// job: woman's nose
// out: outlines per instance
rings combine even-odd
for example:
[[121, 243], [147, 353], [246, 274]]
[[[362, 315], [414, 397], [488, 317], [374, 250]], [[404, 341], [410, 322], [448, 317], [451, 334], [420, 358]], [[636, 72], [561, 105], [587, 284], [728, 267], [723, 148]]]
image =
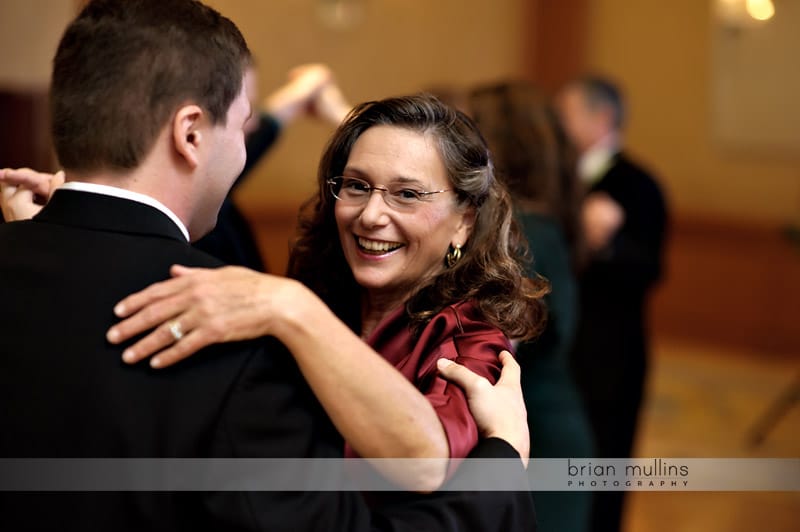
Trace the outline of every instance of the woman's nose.
[[386, 224], [389, 219], [388, 212], [389, 207], [384, 200], [384, 191], [377, 189], [373, 189], [367, 201], [363, 207], [359, 217], [362, 224], [368, 227]]

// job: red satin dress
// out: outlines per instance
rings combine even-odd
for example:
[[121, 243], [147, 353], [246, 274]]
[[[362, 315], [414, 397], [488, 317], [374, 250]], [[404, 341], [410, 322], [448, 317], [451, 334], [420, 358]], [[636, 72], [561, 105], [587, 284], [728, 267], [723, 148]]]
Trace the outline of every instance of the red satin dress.
[[[465, 458], [478, 442], [478, 432], [476, 424], [469, 410], [465, 395], [461, 388], [439, 376], [435, 362], [440, 358], [447, 358], [455, 361], [484, 377], [494, 384], [499, 378], [501, 367], [498, 355], [501, 350], [513, 352], [510, 342], [501, 331], [481, 318], [474, 304], [469, 301], [447, 307], [431, 319], [417, 339], [412, 336], [404, 307], [399, 308], [383, 320], [369, 336], [367, 343], [393, 365], [426, 396], [434, 408], [444, 428], [449, 444], [451, 458]], [[345, 456], [350, 457], [359, 456], [346, 444]]]

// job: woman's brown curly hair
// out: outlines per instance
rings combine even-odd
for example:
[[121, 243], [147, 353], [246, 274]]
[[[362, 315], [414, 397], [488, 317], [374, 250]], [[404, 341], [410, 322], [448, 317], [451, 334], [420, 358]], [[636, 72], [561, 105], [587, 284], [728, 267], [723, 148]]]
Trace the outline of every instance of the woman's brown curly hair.
[[585, 247], [580, 226], [580, 207], [583, 191], [576, 172], [577, 155], [544, 93], [527, 81], [505, 81], [476, 87], [468, 95], [470, 114], [487, 140], [493, 155], [499, 179], [504, 182], [521, 211], [539, 212], [553, 217], [560, 224], [569, 247], [574, 272], [580, 272], [585, 261]]
[[325, 301], [334, 312], [356, 331], [360, 331], [361, 289], [357, 284], [345, 259], [339, 239], [334, 213], [334, 199], [328, 189], [327, 180], [342, 174], [352, 148], [359, 136], [370, 127], [381, 125], [393, 126], [431, 135], [437, 140], [441, 156], [461, 206], [473, 205], [477, 217], [471, 234], [462, 251], [462, 258], [451, 268], [447, 268], [418, 288], [405, 304], [414, 332], [419, 332], [431, 318], [449, 305], [467, 300], [473, 300], [485, 319], [500, 329], [510, 338], [530, 339], [541, 331], [545, 320], [545, 309], [542, 299], [550, 288], [543, 278], [528, 279], [524, 276], [527, 246], [513, 218], [511, 201], [507, 190], [495, 177], [491, 156], [483, 138], [471, 119], [426, 93], [363, 103], [357, 106], [335, 132], [322, 157], [318, 172], [318, 192], [302, 206], [299, 221], [299, 235], [290, 257], [288, 275], [304, 283]]

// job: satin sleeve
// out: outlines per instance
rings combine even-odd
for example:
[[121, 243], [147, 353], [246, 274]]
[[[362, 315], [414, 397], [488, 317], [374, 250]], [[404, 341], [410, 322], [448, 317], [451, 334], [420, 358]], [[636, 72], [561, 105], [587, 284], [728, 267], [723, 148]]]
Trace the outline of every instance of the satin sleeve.
[[506, 350], [513, 352], [510, 343], [503, 333], [489, 324], [475, 321], [464, 325], [464, 330], [453, 335], [437, 346], [431, 356], [425, 358], [425, 364], [421, 367], [418, 377], [418, 387], [434, 408], [442, 424], [448, 440], [451, 458], [465, 458], [478, 442], [479, 436], [477, 426], [468, 406], [467, 399], [464, 392], [459, 386], [448, 381], [439, 375], [435, 362], [440, 358], [447, 358], [463, 365], [477, 374], [486, 378], [493, 384], [497, 382], [502, 366], [499, 360], [499, 351]]

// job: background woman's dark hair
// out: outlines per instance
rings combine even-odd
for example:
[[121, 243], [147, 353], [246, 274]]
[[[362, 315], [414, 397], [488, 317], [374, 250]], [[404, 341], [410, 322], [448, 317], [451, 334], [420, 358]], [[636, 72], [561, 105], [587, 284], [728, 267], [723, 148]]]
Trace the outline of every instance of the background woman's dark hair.
[[527, 250], [525, 242], [512, 216], [512, 205], [506, 188], [495, 178], [492, 161], [484, 139], [471, 119], [426, 93], [363, 103], [356, 107], [334, 134], [323, 155], [319, 166], [317, 194], [305, 203], [300, 213], [299, 236], [290, 258], [288, 273], [308, 286], [356, 331], [360, 330], [361, 288], [356, 284], [341, 248], [334, 213], [334, 200], [327, 189], [326, 180], [342, 173], [354, 143], [365, 130], [378, 125], [396, 126], [429, 135], [436, 140], [459, 203], [463, 208], [474, 206], [477, 214], [472, 233], [462, 250], [464, 255], [457, 264], [418, 288], [405, 307], [417, 332], [436, 314], [450, 304], [469, 299], [474, 300], [486, 320], [501, 329], [511, 338], [531, 338], [540, 331], [544, 321], [544, 306], [541, 299], [549, 288], [543, 279], [525, 279], [523, 261]]
[[469, 99], [470, 112], [487, 140], [495, 160], [498, 178], [505, 182], [519, 209], [536, 211], [553, 216], [560, 224], [570, 248], [574, 270], [579, 271], [585, 257], [579, 214], [581, 190], [575, 169], [577, 156], [546, 97], [536, 87], [525, 81], [511, 81], [481, 86], [471, 91]]
[[228, 109], [241, 91], [243, 76], [251, 55], [242, 35], [232, 22], [211, 8], [193, 0], [91, 0], [66, 30], [54, 58], [50, 98], [52, 134], [57, 155], [62, 167], [72, 171], [122, 170], [136, 168], [152, 147], [159, 133], [182, 104], [191, 103], [201, 106], [212, 124], [225, 124]]

